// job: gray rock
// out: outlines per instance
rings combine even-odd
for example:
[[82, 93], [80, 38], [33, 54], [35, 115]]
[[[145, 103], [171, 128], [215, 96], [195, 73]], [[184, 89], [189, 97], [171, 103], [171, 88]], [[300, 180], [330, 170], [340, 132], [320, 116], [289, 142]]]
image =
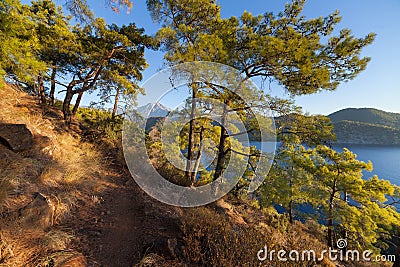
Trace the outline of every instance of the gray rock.
[[29, 129], [27, 128], [25, 124], [8, 124], [0, 123], [0, 142], [14, 151], [18, 152], [26, 150], [32, 148], [34, 144], [33, 140], [33, 136]]
[[31, 202], [26, 206], [20, 210], [20, 214], [22, 222], [26, 227], [31, 228], [37, 228], [46, 229], [52, 226], [53, 222], [54, 214], [54, 205], [43, 195], [39, 193], [36, 193], [34, 198], [32, 202]]

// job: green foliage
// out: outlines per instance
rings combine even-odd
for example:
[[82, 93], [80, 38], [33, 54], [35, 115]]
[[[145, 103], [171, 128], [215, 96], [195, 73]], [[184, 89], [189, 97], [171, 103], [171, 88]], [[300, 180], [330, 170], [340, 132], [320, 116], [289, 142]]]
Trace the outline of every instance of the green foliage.
[[49, 0], [38, 0], [31, 3], [30, 9], [32, 13], [32, 18], [34, 22], [40, 45], [39, 55], [43, 61], [47, 62], [51, 65], [58, 65], [70, 51], [74, 44], [74, 39], [75, 37], [71, 31], [71, 27], [69, 23], [70, 18], [64, 15], [60, 6], [57, 7], [53, 1]]
[[335, 141], [335, 136], [333, 132], [334, 126], [327, 117], [319, 115], [307, 116], [298, 112], [284, 115], [276, 118], [277, 129], [277, 133], [279, 140], [283, 141], [306, 144], [312, 146], [323, 144], [329, 144]]
[[104, 103], [110, 102], [117, 92], [122, 97], [128, 98], [133, 101], [138, 93], [144, 93], [142, 88], [137, 85], [137, 81], [142, 80], [142, 71], [148, 66], [144, 57], [144, 53], [145, 47], [150, 48], [156, 45], [151, 37], [144, 34], [144, 28], [137, 28], [135, 24], [131, 23], [128, 25], [124, 25], [121, 27], [114, 25], [110, 25], [107, 30], [101, 25], [102, 31], [97, 38], [98, 38], [102, 41], [108, 37], [109, 41], [106, 45], [108, 47], [112, 46], [119, 50], [116, 55], [105, 64], [96, 86], [98, 90], [98, 95]]
[[92, 11], [88, 5], [86, 0], [66, 0], [65, 3], [68, 10], [79, 20], [83, 22], [89, 23], [94, 17], [94, 15]]
[[[271, 13], [255, 16], [245, 11], [240, 18], [234, 17], [223, 19], [220, 15], [220, 6], [213, 1], [199, 0], [184, 1], [156, 0], [148, 0], [147, 4], [154, 20], [163, 26], [157, 33], [156, 38], [166, 52], [165, 59], [172, 64], [194, 61], [212, 61], [222, 63], [236, 68], [248, 78], [257, 77], [275, 79], [293, 95], [309, 94], [324, 90], [335, 90], [340, 82], [352, 79], [365, 68], [369, 59], [360, 57], [361, 50], [373, 41], [375, 34], [370, 34], [363, 38], [355, 38], [348, 29], [341, 30], [338, 36], [333, 35], [333, 30], [340, 20], [337, 12], [327, 17], [307, 20], [301, 14], [305, 1], [297, 1], [287, 4], [285, 10], [277, 15]], [[255, 107], [246, 107], [233, 93], [206, 82], [203, 84], [191, 83], [193, 97], [204, 94], [221, 101], [239, 113], [248, 128], [257, 131], [256, 122], [263, 123], [260, 116], [245, 114], [244, 110], [257, 107], [257, 102], [272, 98], [261, 91], [253, 92], [249, 89]], [[302, 123], [309, 135], [307, 142], [321, 143], [321, 140], [334, 139], [329, 127], [318, 128], [315, 124], [327, 124], [327, 118], [321, 117], [309, 117], [308, 123]], [[231, 138], [227, 138], [227, 129], [221, 126], [214, 180], [218, 178], [224, 170], [227, 160], [227, 154], [235, 151], [227, 145]], [[193, 119], [196, 107], [196, 100], [192, 100], [191, 122], [188, 132], [188, 158], [193, 161], [195, 136]], [[272, 104], [276, 112], [289, 110]], [[228, 113], [225, 109], [222, 116], [223, 121], [229, 120]], [[278, 103], [290, 106], [278, 99], [273, 99]], [[224, 85], [229, 87], [231, 81], [225, 81]], [[252, 133], [253, 138], [257, 140], [257, 133]], [[267, 108], [259, 105], [258, 110]], [[186, 169], [191, 170], [190, 162]], [[206, 90], [211, 89], [211, 93]]]
[[[117, 94], [134, 100], [137, 94], [144, 91], [137, 85], [147, 64], [144, 55], [144, 49], [161, 47], [166, 53], [164, 58], [171, 64], [194, 61], [214, 61], [236, 68], [247, 78], [259, 77], [277, 81], [292, 95], [310, 94], [324, 90], [335, 90], [341, 82], [351, 80], [366, 68], [369, 58], [361, 56], [362, 49], [374, 41], [374, 33], [361, 38], [354, 37], [349, 29], [335, 31], [340, 19], [338, 11], [325, 17], [306, 19], [302, 14], [305, 0], [292, 1], [278, 14], [253, 15], [245, 11], [240, 17], [221, 18], [220, 7], [214, 0], [147, 0], [153, 19], [162, 25], [154, 39], [144, 34], [144, 30], [132, 23], [121, 26], [107, 24], [104, 19], [94, 17], [85, 0], [66, 0], [67, 6], [72, 13], [87, 24], [72, 27], [68, 16], [50, 0], [34, 0], [31, 5], [23, 5], [17, 0], [0, 0], [0, 75], [7, 75], [30, 86], [34, 85], [38, 77], [46, 78], [54, 91], [56, 83], [66, 88], [66, 97], [62, 105], [66, 121], [70, 116], [72, 96], [94, 91], [107, 103]], [[252, 140], [260, 140], [263, 129], [268, 129], [271, 123], [264, 111], [269, 107], [277, 116], [278, 137], [282, 144], [278, 151], [271, 171], [259, 192], [263, 209], [279, 203], [290, 216], [278, 216], [269, 223], [288, 232], [299, 212], [302, 205], [310, 205], [318, 212], [314, 220], [327, 222], [328, 245], [332, 245], [335, 236], [347, 238], [352, 246], [377, 250], [385, 247], [399, 225], [400, 215], [387, 200], [400, 198], [399, 188], [375, 176], [368, 180], [363, 179], [362, 171], [372, 169], [372, 163], [359, 161], [354, 153], [348, 150], [337, 152], [327, 146], [334, 141], [333, 126], [327, 117], [303, 115], [292, 101], [272, 97], [242, 81], [239, 85], [250, 104], [228, 89], [236, 88], [238, 81], [215, 70], [208, 70], [226, 86], [217, 86], [206, 80], [192, 82], [189, 86], [194, 96], [209, 100], [217, 100], [227, 105], [223, 108], [206, 101], [187, 100], [187, 109], [176, 115], [181, 118], [165, 128], [165, 137], [176, 138], [177, 147], [161, 143], [160, 125], [150, 132], [146, 142], [148, 155], [156, 168], [167, 180], [182, 185], [200, 186], [217, 179], [229, 163], [234, 167], [247, 166], [236, 188], [235, 193], [248, 186], [254, 177], [260, 154], [254, 147], [245, 147], [239, 141], [240, 135], [249, 133]], [[260, 231], [235, 225], [221, 216], [202, 209], [203, 213], [189, 214], [183, 225], [184, 237], [188, 245], [186, 255], [192, 264], [214, 266], [255, 265], [254, 254], [269, 237]], [[399, 136], [400, 116], [371, 109], [341, 111], [330, 116], [336, 127], [337, 133], [350, 132], [354, 129], [387, 137], [391, 134], [395, 143]], [[120, 147], [123, 119], [104, 110], [79, 108], [76, 117], [87, 127], [86, 138], [110, 142], [112, 147]], [[194, 179], [188, 180], [184, 171], [178, 170], [170, 161], [180, 161], [183, 150], [191, 151], [189, 158], [198, 161], [189, 169], [195, 171]], [[218, 113], [225, 123], [225, 128], [205, 116], [184, 125], [187, 118], [210, 112]], [[122, 5], [129, 9], [133, 6], [129, 0], [106, 0], [115, 11]], [[215, 158], [210, 168], [205, 169], [200, 160], [204, 156]], [[0, 178], [0, 202], [10, 185]], [[238, 119], [244, 123], [246, 132], [241, 134]], [[137, 125], [132, 125], [130, 130], [138, 132]], [[177, 129], [182, 129], [178, 135], [172, 135]]]
[[376, 124], [367, 123], [352, 121], [342, 121], [334, 123], [335, 132], [337, 137], [337, 143], [348, 144], [359, 144], [382, 145], [400, 145], [400, 129], [380, 125]]
[[219, 27], [220, 15], [220, 7], [211, 1], [207, 0], [193, 0], [187, 1], [181, 0], [177, 1], [173, 0], [148, 0], [147, 5], [154, 20], [164, 25], [158, 32], [156, 37], [162, 44], [166, 52], [165, 57], [169, 62], [184, 62], [202, 60], [216, 61], [215, 54], [219, 53], [221, 48], [222, 42], [214, 33], [215, 29]]
[[120, 27], [116, 25], [107, 25], [103, 19], [96, 19], [95, 24], [86, 26], [81, 30], [76, 32], [84, 50], [78, 55], [81, 64], [87, 67], [97, 67], [101, 66], [103, 70], [101, 74], [103, 79], [121, 86], [127, 90], [133, 90], [138, 89], [131, 81], [143, 79], [141, 73], [147, 66], [144, 56], [144, 48], [152, 46], [152, 39], [148, 36], [143, 34], [144, 28], [137, 28], [135, 24], [131, 23]]
[[[87, 2], [87, 0], [65, 0], [65, 4], [67, 8], [78, 20], [82, 22], [89, 23], [93, 21], [94, 17], [94, 15]], [[118, 13], [121, 9], [125, 8], [128, 13], [132, 8], [133, 6], [133, 2], [129, 0], [105, 0], [106, 5], [108, 5], [113, 11]]]
[[49, 69], [54, 68], [65, 75], [66, 72], [64, 68], [69, 64], [70, 64], [71, 54], [76, 53], [79, 47], [76, 42], [76, 37], [72, 31], [72, 27], [69, 22], [71, 18], [64, 15], [60, 6], [57, 7], [52, 0], [39, 0], [37, 1], [33, 1], [30, 7], [32, 14], [32, 20], [34, 21], [40, 47], [38, 51], [38, 55], [42, 61], [46, 62]]
[[[368, 180], [362, 179], [362, 170], [372, 171], [372, 162], [365, 163], [357, 160], [355, 154], [345, 148], [343, 152], [337, 152], [327, 147], [319, 146], [314, 150], [317, 154], [313, 156], [316, 161], [312, 171], [314, 172], [317, 179], [316, 187], [319, 188], [321, 199], [329, 199], [329, 202], [319, 203], [327, 215], [327, 220], [332, 219], [338, 226], [346, 231], [349, 240], [353, 241], [356, 246], [372, 248], [379, 235], [379, 223], [388, 224], [399, 223], [399, 215], [393, 207], [385, 204], [387, 200], [387, 196], [392, 196], [395, 191], [394, 186], [387, 181], [379, 180], [376, 176]], [[333, 226], [328, 223], [328, 228]]]
[[79, 108], [77, 115], [77, 119], [83, 121], [89, 127], [88, 132], [89, 135], [88, 138], [93, 141], [106, 140], [113, 143], [113, 145], [118, 147], [122, 139], [122, 135], [123, 119], [119, 116], [112, 118], [111, 113], [107, 111], [93, 108]]
[[[74, 32], [76, 36], [78, 45], [78, 51], [69, 57], [70, 62], [67, 67], [67, 72], [72, 78], [68, 83], [63, 85], [67, 90], [64, 102], [63, 110], [65, 122], [70, 123], [72, 116], [70, 109], [70, 105], [72, 98], [75, 94], [82, 94], [88, 91], [100, 90], [100, 95], [104, 94], [109, 95], [109, 90], [114, 90], [118, 88], [128, 94], [134, 95], [142, 90], [135, 83], [142, 78], [141, 72], [148, 66], [143, 56], [145, 47], [149, 47], [153, 44], [152, 39], [148, 36], [143, 34], [144, 30], [138, 28], [132, 23], [126, 26], [107, 25], [104, 19], [98, 18], [91, 25], [87, 25], [82, 28], [75, 28]], [[79, 101], [74, 105], [79, 107]]]
[[189, 186], [190, 182], [186, 179], [185, 179], [183, 171], [175, 167], [171, 162], [177, 162], [181, 153], [180, 151], [176, 151], [176, 147], [170, 147], [163, 142], [161, 142], [161, 133], [158, 128], [162, 126], [161, 123], [155, 127], [149, 134], [146, 139], [146, 144], [147, 154], [153, 165], [159, 173], [161, 175], [166, 179], [171, 182], [178, 185], [185, 186]]
[[311, 190], [313, 181], [312, 176], [302, 165], [305, 160], [307, 160], [307, 154], [309, 151], [300, 144], [296, 143], [283, 142], [276, 153], [274, 163], [267, 178], [259, 192], [260, 192], [262, 206], [270, 206], [277, 204], [281, 206], [286, 210], [291, 222], [293, 222], [294, 218], [301, 215], [299, 207], [307, 203], [315, 203], [315, 193]]
[[288, 116], [279, 118], [278, 122], [281, 135], [280, 139], [281, 144], [277, 152], [273, 166], [264, 184], [260, 189], [261, 204], [265, 207], [277, 204], [282, 206], [292, 222], [294, 216], [301, 216], [301, 208], [306, 205], [315, 208], [314, 216], [307, 214], [303, 215], [318, 222], [325, 221], [328, 233], [327, 239], [329, 247], [334, 244], [334, 236], [347, 239], [351, 246], [357, 248], [367, 248], [376, 251], [380, 248], [384, 248], [385, 240], [388, 241], [387, 232], [394, 232], [399, 221], [399, 214], [393, 206], [387, 203], [389, 198], [396, 199], [396, 187], [387, 181], [379, 179], [375, 176], [368, 180], [363, 179], [362, 171], [372, 171], [372, 162], [367, 163], [357, 160], [356, 155], [347, 149], [340, 153], [323, 144], [330, 144], [333, 139], [332, 128], [328, 118], [320, 117], [309, 117], [292, 114]]
[[268, 77], [274, 79], [284, 86], [290, 93], [298, 95], [318, 92], [322, 89], [332, 90], [337, 88], [340, 82], [352, 79], [367, 66], [369, 58], [360, 57], [361, 50], [374, 40], [374, 34], [369, 34], [364, 38], [355, 38], [348, 29], [342, 29], [338, 36], [333, 35], [333, 31], [341, 19], [337, 12], [325, 17], [306, 20], [302, 13], [305, 1], [294, 1], [286, 6], [285, 10], [277, 15], [268, 12], [263, 15], [254, 16], [246, 11], [240, 18], [234, 17], [224, 19], [220, 18], [220, 6], [213, 1], [201, 0], [182, 1], [156, 0], [148, 0], [148, 7], [155, 20], [163, 23], [163, 28], [157, 33], [157, 37], [167, 52], [165, 58], [172, 62], [182, 62], [202, 60], [219, 62], [237, 68], [249, 77]]
[[[79, 105], [83, 92], [98, 90], [98, 95], [108, 102], [115, 91], [121, 92], [122, 96], [128, 95], [132, 97], [143, 90], [135, 83], [143, 78], [141, 73], [147, 66], [144, 56], [144, 47], [153, 47], [154, 43], [152, 38], [144, 34], [144, 29], [137, 28], [134, 22], [124, 26], [108, 25], [103, 19], [92, 17], [90, 23], [83, 26], [78, 24], [73, 27], [69, 24], [71, 18], [64, 15], [61, 7], [57, 7], [52, 0], [35, 0], [29, 5], [22, 5], [18, 0], [5, 0], [0, 2], [0, 40], [2, 44], [0, 52], [0, 75], [7, 74], [19, 82], [31, 87], [38, 88], [42, 103], [46, 103], [45, 84], [50, 84], [50, 101], [53, 105], [56, 85], [66, 87], [66, 93], [63, 110], [65, 119], [69, 123]], [[86, 1], [67, 1], [71, 10], [80, 10], [81, 16], [90, 16]], [[115, 9], [120, 4], [130, 8], [132, 3], [126, 0], [110, 0], [109, 4]], [[79, 94], [74, 110], [70, 111], [71, 100], [75, 94]]]
[[[276, 15], [268, 12], [263, 15], [253, 15], [245, 11], [241, 17], [221, 18], [219, 5], [213, 1], [193, 0], [189, 1], [149, 0], [147, 3], [154, 20], [163, 25], [156, 35], [166, 53], [164, 58], [172, 64], [191, 61], [215, 61], [237, 68], [249, 78], [256, 77], [268, 78], [279, 82], [291, 95], [300, 95], [313, 93], [323, 90], [335, 90], [341, 82], [351, 80], [366, 68], [369, 58], [361, 56], [361, 51], [374, 40], [375, 34], [369, 34], [361, 38], [354, 37], [349, 29], [343, 29], [333, 33], [341, 19], [338, 12], [320, 18], [308, 19], [301, 15], [306, 1], [293, 1], [285, 6], [284, 10]], [[389, 183], [376, 178], [366, 181], [362, 179], [362, 170], [372, 168], [371, 163], [359, 162], [351, 151], [336, 152], [325, 145], [330, 145], [335, 139], [332, 125], [326, 116], [304, 116], [291, 104], [275, 98], [277, 105], [271, 105], [278, 114], [278, 133], [282, 146], [279, 150], [274, 166], [261, 192], [264, 204], [280, 204], [288, 210], [292, 219], [292, 211], [301, 205], [308, 204], [321, 211], [328, 226], [328, 245], [333, 246], [333, 230], [339, 235], [343, 230], [354, 246], [373, 247], [379, 235], [378, 217], [370, 212], [374, 210], [390, 224], [396, 221], [398, 214], [390, 207], [385, 207], [386, 196], [394, 194], [393, 186]], [[199, 95], [217, 99], [238, 112], [248, 127], [252, 129], [252, 116], [243, 111], [247, 108], [231, 93], [206, 83], [204, 84], [192, 84], [193, 97]], [[227, 153], [234, 154], [232, 148], [233, 138], [225, 137], [227, 128], [219, 127], [217, 134], [220, 138], [218, 150], [218, 160], [215, 173], [225, 166]], [[191, 123], [188, 133], [181, 136], [191, 141], [181, 143], [184, 147], [192, 141], [199, 141], [194, 133], [195, 123]], [[192, 105], [191, 119], [195, 115], [196, 101], [187, 102]], [[228, 112], [224, 109], [223, 120], [230, 121]], [[379, 184], [379, 190], [368, 190], [374, 184]], [[256, 92], [257, 98], [269, 97], [260, 92]], [[257, 153], [248, 163], [256, 163]], [[251, 171], [245, 175], [251, 177]]]
[[[348, 29], [342, 29], [337, 37], [331, 33], [340, 21], [340, 15], [336, 12], [326, 17], [306, 20], [301, 13], [304, 7], [305, 1], [301, 0], [287, 4], [285, 10], [277, 15], [267, 13], [255, 17], [246, 11], [240, 19], [231, 19], [236, 29], [236, 34], [232, 35], [227, 45], [230, 51], [229, 58], [232, 65], [246, 73], [250, 77], [260, 76], [273, 78], [281, 84], [291, 93], [296, 95], [317, 92], [321, 89], [331, 90], [336, 89], [340, 82], [354, 78], [357, 74], [365, 68], [369, 59], [359, 57], [362, 48], [374, 41], [374, 34], [370, 34], [363, 38], [355, 38]], [[322, 40], [327, 40], [326, 44]]]
[[46, 69], [46, 64], [39, 59], [38, 52], [40, 49], [40, 44], [38, 35], [35, 30], [35, 22], [31, 19], [32, 15], [29, 6], [21, 4], [19, 0], [2, 0], [0, 3], [0, 41], [1, 45], [0, 52], [0, 76], [7, 74], [20, 81], [32, 85], [34, 80], [39, 72]]

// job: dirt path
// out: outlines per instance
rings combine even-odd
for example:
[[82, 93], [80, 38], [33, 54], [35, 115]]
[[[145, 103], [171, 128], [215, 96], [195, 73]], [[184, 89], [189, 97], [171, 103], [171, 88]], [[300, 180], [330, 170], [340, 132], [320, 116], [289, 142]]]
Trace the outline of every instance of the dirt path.
[[[78, 231], [78, 236], [82, 236], [77, 248], [87, 257], [89, 266], [98, 266], [117, 267], [133, 266], [143, 258], [146, 246], [160, 240], [179, 237], [179, 229], [177, 219], [181, 210], [174, 207], [164, 205], [150, 198], [136, 185], [131, 177], [126, 175], [119, 175], [109, 178], [112, 186], [103, 192], [100, 196], [102, 200], [97, 206], [95, 210], [87, 211], [83, 210], [79, 213], [83, 216], [81, 226]], [[86, 217], [85, 214], [92, 214]]]

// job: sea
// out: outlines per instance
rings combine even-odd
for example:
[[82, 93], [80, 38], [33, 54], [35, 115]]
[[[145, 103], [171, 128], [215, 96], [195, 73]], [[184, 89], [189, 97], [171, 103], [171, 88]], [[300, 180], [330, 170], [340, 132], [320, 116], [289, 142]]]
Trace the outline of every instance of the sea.
[[[357, 159], [366, 162], [370, 160], [373, 165], [373, 172], [364, 172], [363, 175], [366, 180], [374, 175], [376, 175], [381, 179], [389, 180], [392, 183], [400, 186], [400, 146], [388, 146], [366, 145], [338, 144], [337, 144], [332, 147], [337, 151], [343, 151], [343, 148], [347, 148], [351, 151], [357, 155]], [[261, 146], [260, 142], [250, 142], [258, 148], [262, 147]], [[271, 147], [271, 142], [267, 142], [262, 146], [267, 147]]]
[[342, 151], [344, 146], [357, 155], [357, 159], [362, 161], [366, 161], [370, 160], [373, 164], [373, 168], [374, 168], [372, 172], [364, 172], [363, 174], [366, 179], [376, 174], [380, 179], [390, 180], [393, 184], [400, 185], [400, 146], [387, 146], [365, 145], [335, 145], [334, 148], [337, 151]]

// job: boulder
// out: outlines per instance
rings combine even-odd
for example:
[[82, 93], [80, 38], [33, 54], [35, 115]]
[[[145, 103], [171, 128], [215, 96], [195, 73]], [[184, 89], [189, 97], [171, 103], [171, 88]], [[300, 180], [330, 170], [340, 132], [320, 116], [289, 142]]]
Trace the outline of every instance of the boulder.
[[245, 225], [247, 224], [244, 219], [242, 215], [237, 212], [232, 205], [222, 199], [222, 198], [217, 201], [214, 203], [216, 210], [219, 214], [224, 214], [228, 216], [229, 216], [230, 219], [237, 224]]
[[0, 143], [8, 147], [14, 151], [18, 152], [26, 150], [32, 148], [34, 144], [33, 140], [33, 136], [29, 129], [27, 128], [25, 124], [8, 124], [0, 123]]
[[77, 253], [70, 256], [71, 257], [61, 260], [55, 260], [55, 266], [60, 267], [85, 267], [87, 266], [87, 262], [85, 257], [80, 253]]
[[20, 215], [23, 223], [26, 227], [31, 228], [39, 228], [44, 230], [52, 226], [53, 222], [54, 214], [55, 209], [53, 204], [43, 195], [39, 193], [36, 193], [33, 200], [26, 206], [20, 210]]
[[84, 255], [78, 252], [74, 251], [60, 251], [48, 256], [47, 258], [50, 259], [44, 265], [44, 266], [65, 267], [86, 267], [87, 265], [87, 261]]
[[153, 253], [164, 257], [170, 259], [181, 259], [183, 256], [183, 242], [179, 240], [176, 238], [160, 238], [151, 243], [144, 246], [143, 250], [144, 254]]
[[22, 160], [22, 157], [5, 146], [0, 143], [0, 169], [3, 170], [13, 162], [16, 161]]

